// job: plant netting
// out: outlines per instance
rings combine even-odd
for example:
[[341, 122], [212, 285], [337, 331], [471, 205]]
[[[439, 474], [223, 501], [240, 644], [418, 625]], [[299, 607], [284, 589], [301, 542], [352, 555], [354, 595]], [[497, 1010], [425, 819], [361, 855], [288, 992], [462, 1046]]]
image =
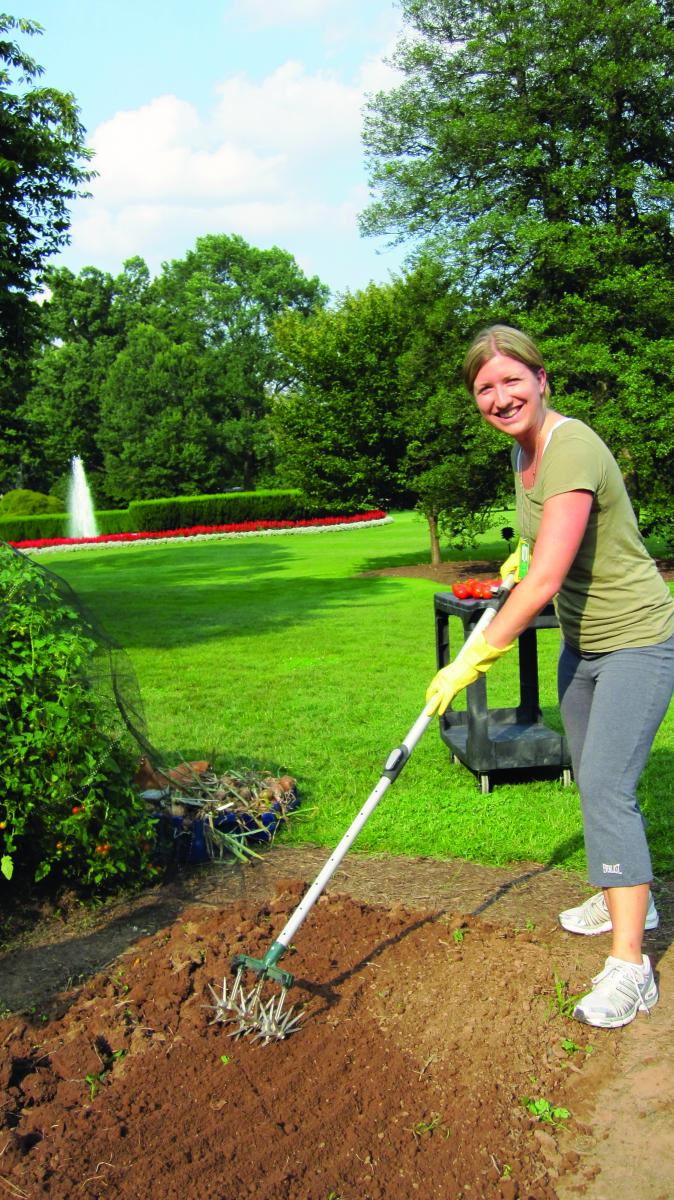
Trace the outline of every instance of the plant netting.
[[207, 762], [166, 767], [148, 738], [139, 685], [129, 657], [65, 580], [0, 540], [0, 882], [20, 877], [38, 881], [44, 878], [95, 887], [137, 880], [170, 864], [194, 863], [233, 854], [241, 860], [253, 854], [248, 842], [268, 841], [296, 804], [294, 780], [262, 772], [216, 774]]
[[116, 877], [118, 881], [142, 867], [152, 835], [145, 806], [132, 785], [140, 747], [149, 757], [155, 757], [147, 738], [138, 682], [127, 653], [110, 637], [65, 580], [0, 541], [0, 795], [2, 874], [9, 881], [19, 866], [39, 881], [51, 872], [73, 881], [96, 885]]

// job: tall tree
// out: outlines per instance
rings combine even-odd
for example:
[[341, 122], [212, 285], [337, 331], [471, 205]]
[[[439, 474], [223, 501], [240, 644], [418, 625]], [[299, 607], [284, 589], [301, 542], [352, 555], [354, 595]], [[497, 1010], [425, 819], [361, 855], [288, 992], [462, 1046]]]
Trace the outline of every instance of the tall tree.
[[200, 350], [209, 359], [212, 387], [206, 403], [208, 416], [218, 437], [214, 452], [228, 461], [235, 450], [237, 466], [235, 481], [251, 488], [261, 469], [270, 465], [274, 447], [266, 422], [271, 399], [288, 385], [284, 361], [279, 354], [271, 332], [273, 321], [286, 310], [306, 314], [321, 308], [327, 299], [327, 288], [315, 277], [308, 279], [290, 254], [276, 247], [265, 251], [250, 245], [239, 235], [210, 235], [197, 240], [196, 247], [183, 258], [167, 264], [156, 282], [156, 305], [152, 322], [178, 344], [184, 343]]
[[13, 486], [26, 446], [26, 433], [16, 409], [27, 383], [26, 361], [35, 335], [36, 307], [29, 299], [39, 285], [46, 261], [67, 243], [69, 234], [69, 205], [93, 174], [86, 166], [92, 155], [85, 145], [84, 131], [73, 95], [39, 84], [43, 70], [12, 37], [17, 33], [29, 37], [43, 32], [37, 23], [0, 13], [0, 423], [4, 429], [0, 453], [0, 486]]
[[440, 533], [469, 542], [500, 493], [508, 475], [493, 436], [475, 417], [460, 380], [468, 315], [446, 269], [428, 256], [410, 273], [385, 285], [372, 284], [362, 292], [344, 295], [336, 307], [307, 320], [291, 314], [277, 323], [276, 335], [297, 377], [294, 387], [274, 407], [274, 422], [284, 476], [321, 504], [339, 504], [347, 510], [371, 503], [393, 507], [415, 505], [428, 521], [432, 562], [440, 562]]
[[646, 527], [674, 530], [674, 437], [643, 418], [644, 411], [657, 412], [658, 396], [674, 385], [674, 245], [671, 222], [674, 194], [674, 12], [668, 0], [628, 0], [596, 6], [583, 0], [402, 0], [405, 16], [415, 35], [402, 39], [395, 58], [404, 80], [396, 90], [371, 100], [364, 132], [375, 199], [361, 219], [365, 232], [388, 233], [398, 239], [430, 238], [440, 245], [485, 316], [521, 322], [540, 337], [552, 364], [556, 400], [572, 415], [588, 416], [623, 461]]
[[67, 268], [47, 270], [44, 278], [51, 295], [42, 306], [40, 328], [42, 344], [34, 356], [31, 386], [23, 411], [27, 427], [40, 451], [36, 467], [43, 487], [54, 487], [67, 471], [70, 458], [76, 453], [84, 459], [98, 501], [108, 499], [102, 474], [103, 456], [99, 443], [103, 384], [118, 354], [125, 346], [132, 330], [146, 318], [151, 291], [148, 267], [141, 258], [127, 260], [117, 278], [94, 267], [86, 267], [76, 275]]
[[209, 491], [223, 490], [231, 464], [231, 457], [224, 462], [214, 453], [214, 433], [207, 410], [211, 383], [208, 356], [189, 344], [178, 344], [151, 325], [138, 325], [132, 330], [125, 348], [116, 356], [102, 386], [100, 430], [98, 440], [104, 455], [106, 491], [116, 501]]

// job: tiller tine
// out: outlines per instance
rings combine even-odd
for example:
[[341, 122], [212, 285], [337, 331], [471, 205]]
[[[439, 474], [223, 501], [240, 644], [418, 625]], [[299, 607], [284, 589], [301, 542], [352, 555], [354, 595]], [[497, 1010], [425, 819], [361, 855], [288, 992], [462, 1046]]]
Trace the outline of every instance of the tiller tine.
[[[263, 960], [259, 960], [246, 955], [236, 955], [231, 968], [236, 972], [234, 981], [229, 989], [224, 979], [221, 996], [208, 984], [216, 1003], [212, 1007], [216, 1012], [210, 1024], [236, 1022], [236, 1027], [229, 1035], [235, 1038], [251, 1035], [265, 1044], [284, 1039], [297, 1030], [303, 1016], [302, 1011], [293, 1016], [295, 1009], [294, 1005], [284, 1012], [284, 1005], [287, 992], [294, 982], [294, 975], [273, 965], [285, 948], [273, 954], [276, 947], [272, 947]], [[281, 984], [281, 992], [266, 1001], [262, 1001], [262, 990], [266, 978]], [[247, 994], [243, 985], [244, 971], [252, 969], [259, 977], [253, 988]]]

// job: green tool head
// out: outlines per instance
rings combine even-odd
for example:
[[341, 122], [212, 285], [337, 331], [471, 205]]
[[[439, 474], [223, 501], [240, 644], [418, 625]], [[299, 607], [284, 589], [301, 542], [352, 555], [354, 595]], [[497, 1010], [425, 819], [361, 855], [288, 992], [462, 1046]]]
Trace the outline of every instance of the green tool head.
[[232, 970], [236, 971], [242, 968], [252, 970], [258, 974], [261, 980], [268, 978], [280, 984], [286, 990], [294, 984], [294, 975], [274, 965], [276, 964], [286, 949], [281, 943], [275, 942], [269, 949], [262, 960], [243, 954], [236, 955], [232, 961]]

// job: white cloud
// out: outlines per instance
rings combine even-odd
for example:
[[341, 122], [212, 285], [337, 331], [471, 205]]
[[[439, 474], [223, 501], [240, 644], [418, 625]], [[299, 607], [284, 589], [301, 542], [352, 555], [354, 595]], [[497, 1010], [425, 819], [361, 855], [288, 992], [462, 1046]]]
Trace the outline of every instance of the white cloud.
[[213, 121], [227, 139], [236, 139], [262, 150], [275, 149], [283, 153], [310, 152], [329, 157], [347, 149], [352, 155], [360, 137], [362, 91], [358, 84], [347, 84], [327, 72], [308, 74], [301, 63], [288, 60], [259, 83], [242, 74], [226, 79], [218, 88], [218, 104]]
[[[182, 256], [198, 236], [211, 232], [239, 233], [256, 245], [283, 245], [328, 278], [314, 260], [323, 243], [326, 260], [333, 258], [335, 240], [358, 247], [357, 216], [366, 203], [360, 139], [364, 93], [390, 86], [394, 74], [375, 57], [363, 63], [349, 82], [328, 71], [308, 72], [301, 62], [288, 60], [258, 81], [243, 73], [229, 76], [218, 85], [211, 110], [205, 113], [176, 95], [161, 95], [138, 109], [119, 112], [96, 129], [91, 140], [96, 156], [94, 165], [99, 174], [91, 186], [92, 198], [75, 205], [71, 230], [79, 261], [115, 268], [126, 258], [140, 253], [154, 272], [164, 260]], [[302, 251], [304, 239], [313, 246], [308, 258]]]
[[192, 105], [173, 96], [162, 96], [137, 110], [118, 113], [95, 131], [91, 143], [96, 154], [95, 167], [99, 174], [91, 189], [97, 202], [110, 205], [157, 200], [170, 197], [177, 203], [198, 196], [204, 201], [266, 193], [278, 187], [282, 156], [258, 156], [245, 145], [226, 140], [213, 144], [208, 128]]

